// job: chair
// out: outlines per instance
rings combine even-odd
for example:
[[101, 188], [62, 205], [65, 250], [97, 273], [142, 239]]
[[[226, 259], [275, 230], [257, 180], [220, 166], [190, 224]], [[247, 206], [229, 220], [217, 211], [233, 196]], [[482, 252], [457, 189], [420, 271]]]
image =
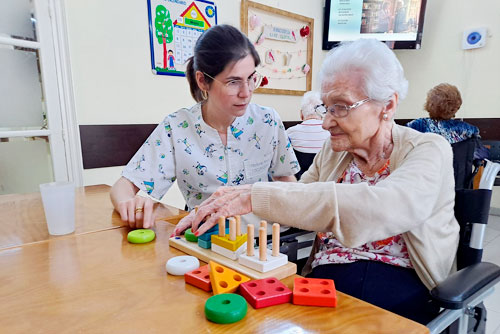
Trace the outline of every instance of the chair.
[[316, 154], [314, 153], [308, 153], [300, 152], [294, 149], [294, 152], [296, 156], [300, 166], [300, 171], [295, 174], [295, 177], [299, 180], [301, 176], [304, 172], [308, 170], [308, 169], [312, 163]]
[[[280, 235], [280, 253], [286, 254], [288, 256], [288, 260], [297, 264], [297, 272], [300, 272], [307, 259], [298, 259], [298, 250], [312, 246], [315, 237], [313, 236], [307, 240], [302, 241], [298, 241], [298, 237], [312, 233], [312, 232], [295, 228], [291, 228]], [[294, 149], [295, 154], [299, 163], [301, 170], [294, 176], [299, 180], [302, 174], [309, 168], [313, 161], [316, 154], [314, 153], [308, 153], [300, 152]]]
[[[492, 263], [481, 262], [485, 229], [488, 219], [493, 183], [500, 168], [500, 164], [486, 161], [486, 166], [481, 179], [479, 189], [456, 189], [455, 215], [461, 227], [459, 245], [457, 255], [457, 272], [451, 275], [447, 279], [430, 291], [434, 300], [442, 309], [438, 317], [427, 325], [431, 333], [484, 333], [486, 320], [486, 310], [482, 302], [485, 298], [493, 292], [494, 287], [500, 280], [500, 267]], [[464, 180], [471, 176], [465, 175]], [[472, 175], [472, 169], [469, 170]]]
[[[474, 161], [474, 153], [475, 149], [479, 144], [479, 140], [477, 137], [473, 137], [466, 140], [452, 144], [453, 156], [453, 161], [455, 184], [455, 190], [460, 189], [471, 189], [472, 187], [473, 179], [478, 169], [477, 162]], [[476, 167], [473, 172], [473, 166]]]

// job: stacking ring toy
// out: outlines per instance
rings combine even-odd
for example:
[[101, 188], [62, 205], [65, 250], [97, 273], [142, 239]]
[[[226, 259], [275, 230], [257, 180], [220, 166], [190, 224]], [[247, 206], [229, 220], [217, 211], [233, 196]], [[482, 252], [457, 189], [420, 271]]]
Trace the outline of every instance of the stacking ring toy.
[[227, 324], [236, 322], [244, 318], [247, 312], [247, 302], [242, 296], [231, 293], [226, 294], [220, 294], [210, 297], [205, 304], [205, 314], [207, 319], [213, 322], [221, 324]]
[[177, 256], [169, 259], [166, 263], [166, 271], [171, 275], [183, 275], [188, 272], [192, 271], [200, 267], [199, 261], [196, 257], [192, 256]]
[[194, 235], [194, 234], [191, 229], [192, 228], [190, 228], [186, 230], [184, 235], [186, 240], [192, 242], [196, 242], [198, 241], [198, 237]]
[[136, 243], [134, 244], [141, 243], [147, 243], [155, 239], [155, 233], [153, 230], [149, 229], [137, 229], [128, 233], [127, 238], [127, 240], [131, 243]]

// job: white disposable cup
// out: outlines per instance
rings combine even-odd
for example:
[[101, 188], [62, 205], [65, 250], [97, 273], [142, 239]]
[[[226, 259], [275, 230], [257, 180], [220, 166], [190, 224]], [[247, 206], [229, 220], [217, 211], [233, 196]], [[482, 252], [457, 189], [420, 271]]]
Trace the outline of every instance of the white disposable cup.
[[39, 185], [48, 228], [50, 235], [62, 235], [74, 232], [75, 228], [75, 185], [71, 182], [53, 182]]

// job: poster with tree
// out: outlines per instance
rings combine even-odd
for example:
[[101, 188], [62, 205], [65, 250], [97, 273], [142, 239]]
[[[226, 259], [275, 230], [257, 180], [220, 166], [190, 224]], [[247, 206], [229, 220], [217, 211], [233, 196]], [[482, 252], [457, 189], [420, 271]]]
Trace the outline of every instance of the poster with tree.
[[148, 13], [150, 37], [151, 67], [154, 74], [163, 75], [185, 76], [186, 61], [193, 55], [194, 45], [203, 32], [212, 26], [217, 24], [217, 8], [214, 1], [198, 0], [193, 1], [177, 0], [148, 0]]

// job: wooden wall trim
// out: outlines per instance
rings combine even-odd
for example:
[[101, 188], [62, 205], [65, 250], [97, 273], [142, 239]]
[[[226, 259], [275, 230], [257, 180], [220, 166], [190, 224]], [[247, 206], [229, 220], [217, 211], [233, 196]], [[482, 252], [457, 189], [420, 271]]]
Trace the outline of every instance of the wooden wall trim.
[[[84, 169], [118, 166], [125, 166], [158, 124], [129, 124], [125, 125], [79, 125], [83, 164]], [[463, 120], [478, 127], [483, 141], [500, 141], [500, 118], [470, 118]], [[283, 121], [285, 128], [301, 123], [300, 121]], [[403, 125], [410, 121], [410, 119], [397, 119], [396, 123]]]
[[82, 151], [83, 167], [85, 169], [118, 166], [126, 165], [135, 153], [145, 141], [158, 124], [130, 124], [128, 125], [81, 125], [79, 126]]
[[[466, 118], [461, 120], [478, 127], [480, 129], [480, 133], [482, 140], [500, 141], [500, 118]], [[287, 128], [300, 123], [300, 121], [283, 121], [285, 128]], [[395, 119], [395, 122], [400, 125], [405, 125], [413, 119]]]

